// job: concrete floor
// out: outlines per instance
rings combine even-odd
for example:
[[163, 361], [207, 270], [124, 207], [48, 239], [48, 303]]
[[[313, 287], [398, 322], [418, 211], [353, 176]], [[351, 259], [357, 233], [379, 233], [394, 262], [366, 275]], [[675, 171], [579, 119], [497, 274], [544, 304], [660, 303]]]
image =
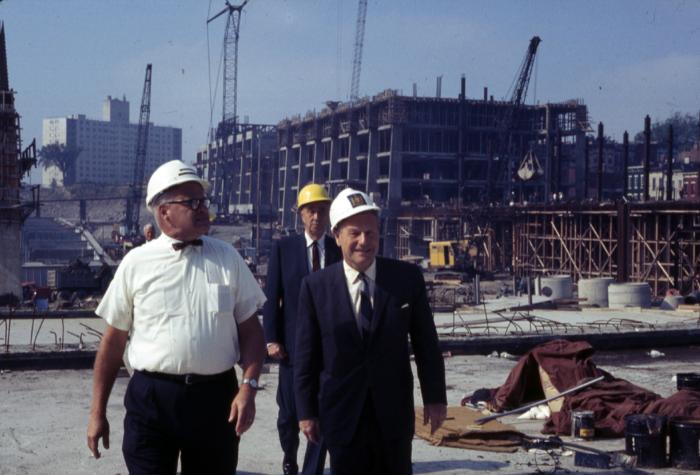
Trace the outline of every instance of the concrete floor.
[[[0, 377], [0, 475], [37, 474], [126, 474], [120, 450], [123, 414], [122, 400], [128, 381], [127, 377], [118, 377], [109, 405], [108, 414], [112, 427], [112, 448], [103, 452], [103, 457], [98, 460], [92, 459], [84, 442], [91, 391], [92, 372], [88, 370], [65, 371], [3, 372]], [[521, 451], [514, 454], [503, 454], [434, 447], [419, 439], [414, 439], [414, 473], [449, 475], [478, 473], [520, 474], [536, 472], [535, 456]], [[667, 396], [676, 390], [671, 378], [675, 373], [697, 371], [700, 355], [696, 348], [666, 349], [664, 357], [653, 359], [642, 350], [599, 354], [596, 358], [598, 365], [618, 376]], [[281, 452], [277, 437], [275, 422], [277, 409], [275, 402], [277, 367], [271, 364], [261, 379], [265, 387], [257, 398], [258, 417], [253, 427], [242, 439], [238, 474], [280, 474]], [[481, 356], [454, 356], [446, 359], [449, 405], [457, 405], [464, 394], [482, 387], [495, 387], [502, 383], [515, 362], [511, 360]], [[519, 421], [512, 416], [503, 420], [528, 434], [536, 435], [543, 423], [535, 421]], [[573, 466], [573, 457], [563, 457], [562, 466], [575, 473], [624, 473], [611, 470], [584, 469]], [[624, 439], [594, 441], [591, 445], [608, 450], [623, 448]], [[672, 469], [639, 471], [635, 473], [683, 473]], [[419, 391], [416, 387], [416, 402], [420, 403]]]

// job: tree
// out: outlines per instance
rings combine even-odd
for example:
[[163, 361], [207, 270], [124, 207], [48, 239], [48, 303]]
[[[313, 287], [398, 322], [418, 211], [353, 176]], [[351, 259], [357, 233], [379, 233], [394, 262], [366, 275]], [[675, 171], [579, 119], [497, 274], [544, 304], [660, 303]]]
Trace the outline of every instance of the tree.
[[[693, 145], [697, 143], [699, 130], [698, 123], [698, 118], [690, 114], [682, 114], [676, 111], [673, 115], [662, 122], [657, 121], [652, 124], [651, 129], [651, 140], [664, 145], [668, 143], [668, 129], [669, 125], [673, 125], [674, 141], [674, 150], [679, 151], [692, 149]], [[641, 131], [635, 135], [635, 142], [644, 142], [644, 133]]]
[[75, 182], [76, 176], [76, 166], [77, 158], [83, 150], [81, 148], [58, 143], [52, 143], [44, 146], [39, 150], [39, 164], [45, 169], [51, 166], [57, 167], [63, 175], [63, 186], [71, 185]]

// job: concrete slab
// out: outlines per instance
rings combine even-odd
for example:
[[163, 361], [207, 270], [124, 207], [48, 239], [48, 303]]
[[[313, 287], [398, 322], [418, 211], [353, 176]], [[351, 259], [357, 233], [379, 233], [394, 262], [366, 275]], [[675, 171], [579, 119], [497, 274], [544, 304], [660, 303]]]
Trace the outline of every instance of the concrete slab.
[[[0, 379], [0, 475], [126, 474], [120, 450], [124, 410], [122, 400], [128, 381], [127, 377], [118, 377], [109, 405], [108, 412], [112, 429], [111, 446], [99, 460], [92, 459], [85, 444], [85, 434], [91, 391], [92, 372], [88, 370], [2, 372]], [[430, 446], [422, 440], [414, 439], [413, 447], [414, 473], [448, 475], [480, 473], [515, 474], [532, 473], [538, 468], [533, 455], [521, 451], [514, 454], [500, 454]], [[700, 355], [698, 348], [672, 348], [665, 350], [665, 357], [653, 359], [641, 350], [598, 354], [596, 360], [601, 367], [618, 376], [667, 396], [676, 390], [671, 378], [675, 373], [697, 371]], [[261, 379], [265, 386], [257, 398], [257, 420], [253, 427], [242, 439], [238, 474], [280, 474], [281, 451], [276, 432], [276, 409], [277, 365], [271, 365]], [[464, 394], [482, 387], [495, 387], [502, 383], [515, 362], [507, 359], [478, 356], [459, 356], [446, 359], [449, 404], [457, 405]], [[529, 434], [536, 435], [543, 423], [535, 421], [520, 421], [508, 416], [504, 421]], [[577, 468], [573, 466], [573, 457], [564, 457], [561, 464], [573, 473], [599, 474], [603, 473], [616, 474], [622, 471]], [[608, 450], [623, 448], [624, 439], [594, 441], [590, 445]], [[675, 474], [683, 472], [670, 469], [660, 470], [637, 471], [643, 473]], [[417, 385], [415, 391], [416, 402], [420, 405], [420, 394]], [[548, 471], [545, 460], [540, 459], [540, 469]]]

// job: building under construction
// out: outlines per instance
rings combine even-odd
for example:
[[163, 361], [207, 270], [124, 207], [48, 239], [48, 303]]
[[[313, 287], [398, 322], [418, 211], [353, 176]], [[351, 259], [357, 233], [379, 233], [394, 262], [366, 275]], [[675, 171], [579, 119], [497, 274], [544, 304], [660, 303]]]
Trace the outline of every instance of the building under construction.
[[236, 216], [251, 216], [259, 211], [268, 220], [273, 209], [271, 205], [276, 152], [276, 137], [274, 125], [236, 124], [237, 132], [224, 135], [201, 148], [197, 153], [195, 165], [199, 174], [210, 182], [212, 187], [209, 193], [218, 209], [218, 215], [224, 219]]
[[[297, 225], [297, 216], [291, 211], [299, 189], [309, 182], [327, 183], [332, 194], [347, 186], [359, 187], [372, 194], [383, 207], [386, 220], [384, 255], [395, 255], [396, 235], [392, 239], [393, 219], [408, 210], [419, 208], [450, 208], [458, 210], [471, 203], [506, 204], [511, 201], [544, 202], [555, 192], [573, 198], [584, 196], [582, 184], [576, 177], [582, 175], [585, 137], [588, 126], [586, 106], [579, 101], [539, 105], [521, 105], [515, 109], [512, 101], [497, 101], [484, 90], [484, 99], [467, 99], [463, 77], [458, 98], [403, 96], [392, 90], [352, 103], [331, 103], [320, 112], [283, 121], [277, 126], [279, 162], [277, 206], [281, 225], [292, 228]], [[527, 156], [535, 164], [527, 181], [515, 177]]]
[[35, 199], [27, 200], [22, 192], [21, 179], [35, 163], [35, 142], [23, 151], [21, 146], [20, 129], [20, 117], [14, 107], [14, 92], [10, 87], [6, 51], [4, 23], [0, 27], [0, 297], [10, 294], [21, 297], [20, 277], [21, 271], [20, 241], [22, 223], [35, 208]]

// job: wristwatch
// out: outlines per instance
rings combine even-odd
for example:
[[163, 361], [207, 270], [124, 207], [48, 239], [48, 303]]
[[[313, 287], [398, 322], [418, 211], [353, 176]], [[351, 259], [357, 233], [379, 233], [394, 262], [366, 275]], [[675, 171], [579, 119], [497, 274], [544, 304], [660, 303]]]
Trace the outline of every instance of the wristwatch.
[[251, 389], [258, 390], [259, 388], [258, 382], [257, 379], [253, 378], [245, 378], [242, 380], [242, 384], [247, 384], [249, 385]]

